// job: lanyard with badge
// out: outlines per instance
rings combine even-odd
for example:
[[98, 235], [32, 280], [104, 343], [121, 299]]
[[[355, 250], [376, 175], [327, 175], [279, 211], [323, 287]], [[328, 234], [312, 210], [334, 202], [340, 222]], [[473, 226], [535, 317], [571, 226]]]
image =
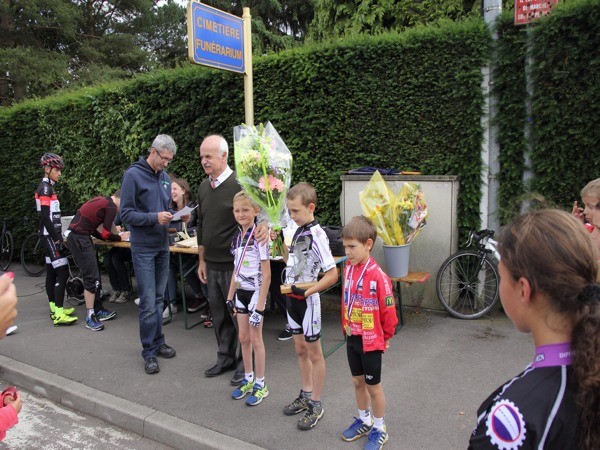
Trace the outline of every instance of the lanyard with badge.
[[[248, 247], [250, 243], [256, 227], [256, 224], [254, 224], [241, 253], [235, 264], [235, 289], [241, 289], [241, 283], [237, 280], [243, 264], [245, 255], [247, 251]], [[239, 233], [236, 248], [236, 254], [238, 253], [238, 249], [242, 246], [243, 242], [242, 237], [243, 233]]]
[[358, 288], [361, 284], [363, 278], [370, 263], [370, 259], [366, 262], [358, 281], [357, 279], [356, 287], [357, 295], [353, 296], [352, 297], [351, 292], [353, 285], [353, 274], [355, 265], [354, 267], [352, 264], [348, 270], [349, 274], [347, 278], [349, 282], [347, 290], [345, 288], [344, 296], [345, 314], [346, 324], [344, 328], [345, 331], [348, 336], [352, 336], [352, 330], [350, 324], [350, 319], [355, 300], [358, 296]]

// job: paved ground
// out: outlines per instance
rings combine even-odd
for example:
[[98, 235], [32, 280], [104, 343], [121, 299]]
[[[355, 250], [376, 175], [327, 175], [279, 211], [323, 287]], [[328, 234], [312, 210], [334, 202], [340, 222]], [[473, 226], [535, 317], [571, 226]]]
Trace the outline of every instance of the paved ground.
[[[19, 422], [17, 426], [9, 431], [6, 437], [0, 444], [0, 449], [43, 449], [47, 450], [70, 449], [76, 448], [89, 450], [106, 448], [128, 450], [167, 450], [171, 448], [163, 445], [90, 416], [71, 410], [48, 399], [20, 389], [22, 399], [26, 406], [19, 416]], [[2, 386], [7, 384], [2, 381]]]
[[[338, 436], [356, 413], [349, 373], [343, 347], [327, 359], [327, 373], [324, 397], [325, 416], [315, 429], [304, 433], [296, 428], [297, 418], [284, 416], [280, 409], [299, 392], [299, 379], [292, 341], [279, 342], [276, 338], [285, 320], [277, 313], [267, 314], [264, 334], [267, 351], [267, 379], [270, 395], [261, 405], [251, 408], [231, 399], [230, 373], [208, 380], [202, 373], [215, 362], [216, 344], [213, 330], [200, 327], [184, 330], [182, 315], [176, 315], [174, 322], [165, 327], [167, 342], [179, 352], [174, 360], [160, 360], [161, 373], [151, 376], [145, 375], [140, 350], [136, 306], [132, 303], [114, 306], [120, 317], [107, 323], [105, 331], [94, 333], [86, 329], [82, 323], [66, 328], [53, 327], [49, 318], [47, 302], [42, 291], [43, 278], [28, 278], [18, 265], [13, 265], [19, 296], [18, 332], [0, 341], [0, 378], [29, 390], [175, 448], [237, 448], [297, 449], [301, 439], [303, 447], [318, 449], [361, 449], [364, 442], [345, 443]], [[524, 367], [532, 357], [533, 349], [528, 337], [517, 333], [508, 319], [500, 312], [476, 321], [459, 321], [444, 314], [420, 313], [405, 309], [406, 324], [384, 356], [383, 380], [388, 406], [386, 420], [390, 436], [389, 449], [443, 449], [466, 448], [478, 405], [497, 386]], [[342, 339], [335, 297], [326, 299], [324, 323], [325, 346], [329, 347]], [[27, 448], [27, 443], [18, 443], [14, 448]], [[114, 448], [107, 442], [105, 448]]]

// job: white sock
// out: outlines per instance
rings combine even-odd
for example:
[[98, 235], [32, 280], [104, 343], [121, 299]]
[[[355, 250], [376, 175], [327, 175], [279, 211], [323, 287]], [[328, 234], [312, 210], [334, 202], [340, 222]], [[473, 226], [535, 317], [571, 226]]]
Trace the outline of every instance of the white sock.
[[359, 417], [363, 422], [364, 423], [368, 425], [372, 425], [372, 420], [371, 413], [370, 409], [362, 410], [359, 409], [358, 412], [359, 413]]
[[245, 373], [245, 379], [250, 383], [252, 383], [254, 380], [254, 372], [249, 372], [251, 373]]
[[264, 387], [265, 383], [265, 377], [259, 378], [257, 376], [255, 383], [257, 385], [260, 387]]
[[90, 308], [92, 309], [87, 309], [87, 318], [90, 318], [94, 312], [94, 308]]
[[386, 428], [385, 427], [385, 422], [383, 417], [379, 418], [375, 417], [373, 417], [374, 423], [373, 422], [373, 427], [377, 429], [385, 432]]

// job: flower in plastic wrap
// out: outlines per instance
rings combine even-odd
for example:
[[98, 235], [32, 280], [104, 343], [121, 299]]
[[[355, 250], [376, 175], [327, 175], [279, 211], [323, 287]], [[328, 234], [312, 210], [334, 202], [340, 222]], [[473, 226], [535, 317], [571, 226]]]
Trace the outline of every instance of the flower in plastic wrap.
[[411, 243], [425, 225], [427, 216], [427, 208], [424, 195], [419, 186], [413, 183], [403, 183], [401, 190], [396, 196], [378, 171], [376, 171], [365, 188], [359, 195], [363, 214], [372, 221], [385, 245], [403, 245]]
[[[264, 127], [261, 123], [258, 127], [243, 125], [234, 127], [234, 148], [235, 164], [238, 181], [244, 190], [260, 207], [274, 230], [282, 230], [281, 217], [285, 207], [286, 195], [291, 183], [292, 156], [289, 150], [271, 123], [267, 122]], [[276, 247], [273, 255], [282, 254]], [[274, 246], [279, 247], [282, 242], [277, 242]]]

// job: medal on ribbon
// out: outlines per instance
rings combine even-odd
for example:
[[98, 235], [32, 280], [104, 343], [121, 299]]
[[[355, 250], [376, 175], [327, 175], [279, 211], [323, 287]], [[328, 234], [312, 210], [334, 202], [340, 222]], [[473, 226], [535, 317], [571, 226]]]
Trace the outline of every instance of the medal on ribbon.
[[[358, 291], [353, 297], [351, 293], [353, 285], [353, 278], [354, 266], [350, 266], [348, 269], [349, 274], [347, 277], [349, 281], [347, 289], [345, 289], [344, 296], [345, 313], [346, 325], [343, 327], [348, 337], [352, 335], [351, 320], [352, 311], [355, 301], [358, 296]], [[359, 278], [357, 282], [357, 290], [364, 276], [370, 262], [370, 258], [366, 263]]]
[[245, 244], [242, 251], [240, 253], [238, 248], [241, 248], [243, 243], [242, 237], [242, 233], [239, 233], [236, 248], [236, 256], [238, 252], [240, 255], [235, 264], [235, 277], [236, 281], [235, 281], [234, 285], [236, 289], [241, 289], [241, 282], [237, 280], [241, 269], [243, 265], [245, 255], [256, 227], [256, 224], [254, 224], [249, 234]]

